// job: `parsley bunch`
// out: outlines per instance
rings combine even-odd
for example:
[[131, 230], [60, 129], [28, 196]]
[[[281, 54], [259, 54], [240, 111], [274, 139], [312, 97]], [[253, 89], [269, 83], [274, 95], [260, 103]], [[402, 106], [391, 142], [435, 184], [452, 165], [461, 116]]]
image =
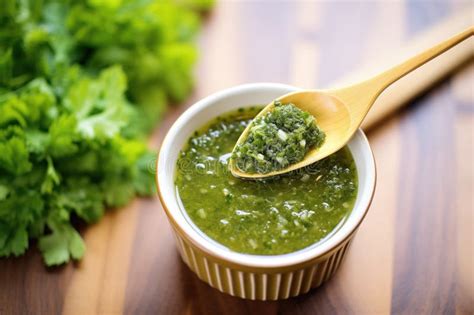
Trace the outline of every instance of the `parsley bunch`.
[[192, 40], [198, 29], [199, 17], [190, 7], [205, 8], [211, 2], [204, 0], [187, 0], [179, 5], [172, 1], [109, 1], [105, 0], [73, 1], [27, 1], [5, 0], [0, 11], [0, 257], [17, 256], [24, 253], [32, 240], [36, 239], [46, 265], [58, 265], [82, 257], [85, 250], [84, 242], [71, 221], [96, 222], [102, 217], [106, 208], [124, 206], [136, 195], [153, 195], [153, 175], [150, 169], [154, 156], [145, 143], [147, 133], [157, 120], [168, 102], [183, 100], [192, 87], [191, 72], [196, 56]]

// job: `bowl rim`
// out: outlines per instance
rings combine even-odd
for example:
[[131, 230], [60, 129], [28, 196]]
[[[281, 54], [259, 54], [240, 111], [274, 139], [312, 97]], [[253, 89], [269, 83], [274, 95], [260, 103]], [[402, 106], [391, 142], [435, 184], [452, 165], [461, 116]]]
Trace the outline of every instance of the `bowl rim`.
[[[356, 141], [361, 141], [364, 150], [368, 150], [368, 157], [364, 162], [368, 167], [368, 185], [361, 197], [362, 202], [358, 206], [353, 208], [350, 214], [340, 228], [330, 237], [320, 244], [290, 253], [275, 255], [259, 255], [240, 253], [229, 250], [224, 250], [222, 245], [218, 246], [204, 237], [185, 219], [184, 215], [175, 213], [181, 211], [177, 199], [176, 193], [172, 196], [165, 196], [160, 188], [160, 182], [165, 184], [165, 177], [175, 175], [166, 173], [165, 165], [168, 159], [167, 155], [173, 144], [175, 138], [185, 123], [197, 113], [221, 99], [257, 90], [274, 89], [291, 90], [295, 91], [299, 89], [289, 85], [275, 83], [250, 83], [236, 86], [219, 91], [201, 99], [185, 110], [172, 125], [165, 136], [159, 150], [155, 171], [155, 179], [159, 198], [162, 206], [173, 228], [202, 251], [216, 259], [241, 266], [260, 268], [281, 268], [300, 264], [317, 259], [332, 251], [347, 240], [359, 227], [366, 215], [373, 199], [376, 183], [376, 171], [374, 155], [366, 136], [360, 128], [353, 137], [357, 137]], [[174, 202], [173, 208], [167, 205]], [[174, 187], [169, 191], [175, 191]], [[182, 216], [181, 220], [177, 215]]]

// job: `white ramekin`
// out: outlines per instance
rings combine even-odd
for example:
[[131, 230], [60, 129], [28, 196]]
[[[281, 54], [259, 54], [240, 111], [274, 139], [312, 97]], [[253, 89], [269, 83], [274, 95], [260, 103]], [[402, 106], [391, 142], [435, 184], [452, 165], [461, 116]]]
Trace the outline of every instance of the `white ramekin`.
[[268, 256], [243, 254], [231, 251], [220, 245], [206, 236], [193, 224], [187, 219], [179, 204], [175, 190], [175, 170], [178, 154], [193, 132], [220, 114], [245, 106], [265, 104], [284, 94], [297, 90], [292, 86], [270, 83], [256, 83], [238, 86], [216, 93], [201, 100], [190, 107], [178, 118], [168, 132], [162, 144], [158, 158], [156, 179], [161, 202], [175, 233], [178, 249], [185, 263], [204, 281], [223, 292], [244, 298], [263, 300], [273, 300], [286, 298], [307, 292], [310, 288], [319, 286], [331, 277], [338, 268], [355, 233], [367, 212], [375, 190], [376, 174], [374, 158], [368, 142], [362, 130], [358, 130], [349, 143], [348, 146], [354, 158], [358, 173], [358, 192], [354, 208], [349, 216], [336, 232], [324, 241], [294, 253]]

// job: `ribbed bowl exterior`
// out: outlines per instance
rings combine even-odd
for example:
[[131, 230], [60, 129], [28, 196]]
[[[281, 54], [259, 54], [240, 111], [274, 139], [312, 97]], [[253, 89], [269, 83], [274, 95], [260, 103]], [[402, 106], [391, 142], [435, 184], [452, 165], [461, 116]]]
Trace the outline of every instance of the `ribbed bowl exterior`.
[[283, 268], [256, 268], [232, 265], [223, 260], [219, 260], [207, 254], [181, 236], [175, 230], [176, 243], [181, 256], [186, 265], [203, 281], [222, 292], [245, 299], [258, 300], [272, 300], [285, 299], [303, 294], [327, 281], [337, 270], [344, 258], [354, 234], [329, 252], [322, 256], [299, 265]]

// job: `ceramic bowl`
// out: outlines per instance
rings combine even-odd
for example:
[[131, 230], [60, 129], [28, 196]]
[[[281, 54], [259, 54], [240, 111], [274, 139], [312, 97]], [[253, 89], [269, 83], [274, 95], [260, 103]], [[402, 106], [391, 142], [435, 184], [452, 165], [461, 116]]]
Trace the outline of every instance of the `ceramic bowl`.
[[218, 115], [247, 105], [266, 104], [277, 97], [299, 89], [287, 85], [268, 83], [258, 83], [238, 86], [211, 95], [195, 103], [180, 116], [169, 130], [162, 144], [158, 159], [156, 177], [160, 200], [175, 234], [177, 247], [184, 262], [202, 280], [222, 292], [243, 298], [257, 300], [269, 300], [284, 299], [304, 293], [328, 280], [337, 270], [344, 258], [352, 240], [367, 212], [375, 190], [376, 174], [374, 158], [368, 142], [362, 130], [358, 130], [348, 144], [354, 159], [358, 173], [358, 192], [354, 207], [345, 221], [325, 240], [301, 250], [287, 254], [269, 256], [244, 254], [231, 251], [208, 237], [197, 228], [189, 219], [179, 203], [174, 182], [176, 163], [180, 151], [194, 131], [204, 125]]

